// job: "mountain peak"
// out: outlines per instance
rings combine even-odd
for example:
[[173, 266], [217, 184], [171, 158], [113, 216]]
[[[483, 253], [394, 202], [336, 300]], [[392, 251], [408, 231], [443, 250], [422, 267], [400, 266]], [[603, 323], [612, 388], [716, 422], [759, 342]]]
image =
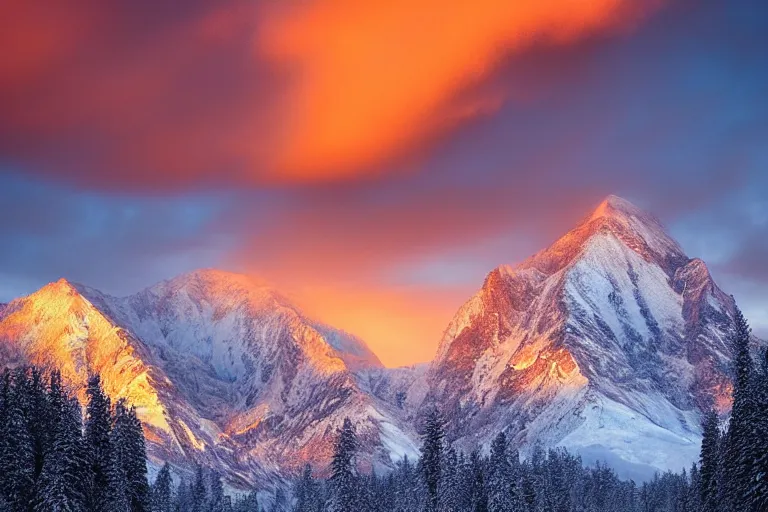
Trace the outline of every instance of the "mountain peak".
[[[551, 246], [534, 255], [512, 269], [506, 269], [508, 274], [518, 274], [522, 270], [533, 268], [547, 275], [557, 272], [581, 256], [588, 245], [593, 241], [606, 236], [613, 237], [619, 240], [623, 246], [637, 253], [648, 261], [656, 261], [671, 276], [678, 267], [687, 263], [688, 259], [681, 247], [667, 232], [662, 223], [653, 215], [636, 206], [627, 200], [611, 194], [605, 199], [573, 229], [554, 242]], [[602, 244], [607, 248], [618, 246]]]
[[669, 469], [679, 470], [698, 457], [700, 415], [712, 402], [726, 410], [731, 387], [727, 370], [731, 355], [726, 339], [733, 323], [733, 299], [724, 294], [713, 281], [703, 261], [688, 258], [657, 218], [618, 196], [608, 196], [574, 228], [551, 245], [515, 267], [501, 266], [488, 274], [481, 289], [460, 308], [446, 330], [428, 374], [427, 406], [439, 403], [449, 419], [446, 429], [456, 445], [471, 448], [490, 442], [489, 433], [503, 430], [523, 453], [537, 442], [551, 446], [563, 446], [592, 460], [599, 458], [621, 462], [615, 469], [646, 476]]
[[590, 220], [606, 217], [648, 217], [649, 215], [641, 209], [629, 201], [616, 195], [609, 195], [601, 202], [591, 215]]
[[49, 283], [28, 296], [34, 298], [42, 303], [60, 303], [64, 300], [68, 301], [81, 295], [76, 285], [63, 278], [53, 282]]
[[53, 290], [64, 291], [77, 291], [76, 286], [65, 278], [61, 278], [56, 281], [48, 284], [43, 288], [48, 288]]
[[182, 285], [193, 282], [202, 283], [211, 286], [235, 286], [253, 288], [253, 287], [264, 288], [268, 287], [266, 282], [250, 275], [212, 268], [202, 268], [178, 275], [166, 282]]

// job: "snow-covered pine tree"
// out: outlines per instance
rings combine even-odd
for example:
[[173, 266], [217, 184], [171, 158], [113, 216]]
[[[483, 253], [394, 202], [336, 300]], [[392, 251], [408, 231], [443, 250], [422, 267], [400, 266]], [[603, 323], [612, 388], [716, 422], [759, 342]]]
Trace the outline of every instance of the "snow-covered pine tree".
[[533, 509], [535, 506], [537, 498], [537, 494], [536, 483], [533, 469], [530, 462], [526, 461], [522, 466], [521, 490], [520, 490], [524, 505], [529, 509]]
[[334, 447], [334, 452], [331, 467], [331, 493], [329, 507], [330, 512], [356, 512], [356, 481], [357, 477], [355, 465], [355, 457], [358, 447], [354, 428], [349, 418], [345, 418]]
[[391, 508], [385, 508], [383, 480], [379, 478], [374, 470], [368, 475], [361, 475], [359, 478], [358, 493], [358, 510], [369, 510], [373, 512], [391, 511]]
[[108, 489], [107, 494], [108, 510], [116, 512], [131, 512], [131, 503], [129, 491], [129, 476], [126, 469], [130, 454], [130, 448], [128, 440], [129, 434], [128, 412], [124, 400], [119, 400], [114, 406], [114, 418], [109, 437], [110, 448], [109, 452], [110, 456], [107, 475], [108, 481]]
[[210, 484], [210, 494], [207, 507], [205, 512], [225, 512], [225, 498], [221, 475], [215, 471], [211, 471], [209, 476]]
[[458, 482], [457, 503], [457, 510], [465, 511], [473, 509], [473, 495], [475, 483], [475, 477], [470, 459], [463, 454], [464, 453], [459, 451], [457, 461], [457, 478]]
[[[49, 380], [49, 385], [47, 394], [48, 426], [52, 437], [55, 436], [56, 428], [58, 423], [62, 417], [65, 405], [68, 400], [68, 397], [61, 384], [61, 376], [59, 371], [55, 370], [50, 373]], [[82, 425], [82, 417], [80, 416], [81, 427]], [[53, 446], [53, 439], [51, 442], [51, 449]]]
[[0, 484], [2, 484], [2, 494], [8, 508], [9, 512], [16, 512], [27, 511], [33, 501], [35, 481], [35, 450], [33, 437], [29, 431], [30, 397], [26, 391], [28, 387], [28, 377], [26, 369], [20, 368], [13, 372], [13, 378], [9, 377], [5, 411], [5, 423], [0, 442]]
[[740, 310], [736, 308], [734, 319], [735, 327], [730, 340], [733, 353], [733, 406], [726, 440], [727, 448], [725, 452], [724, 469], [727, 476], [725, 497], [727, 505], [737, 511], [749, 510], [750, 477], [755, 455], [752, 449], [751, 422], [755, 406], [752, 374], [754, 370], [749, 348], [751, 331], [747, 322]]
[[512, 496], [510, 492], [511, 476], [511, 467], [508, 459], [507, 446], [507, 441], [505, 433], [500, 431], [491, 443], [488, 485], [488, 506], [489, 512], [512, 512]]
[[415, 483], [417, 479], [414, 468], [406, 454], [403, 459], [397, 464], [394, 486], [395, 491], [394, 502], [394, 511], [407, 511], [412, 509], [417, 498], [417, 491]]
[[726, 460], [726, 452], [729, 446], [728, 438], [730, 433], [727, 428], [721, 433], [718, 445], [717, 466], [717, 473], [715, 478], [717, 483], [717, 504], [716, 508], [717, 512], [733, 512], [728, 499], [729, 480], [730, 476], [727, 470], [725, 462]]
[[[0, 381], [0, 470], [8, 466], [8, 462], [7, 458], [9, 454], [8, 452], [7, 439], [9, 415], [11, 386], [10, 381], [10, 372], [5, 368], [2, 373], [2, 377]], [[0, 471], [0, 502], [6, 510], [9, 506], [6, 499], [7, 483], [4, 471]]]
[[445, 452], [442, 462], [441, 476], [442, 484], [439, 489], [439, 510], [442, 512], [460, 512], [460, 497], [461, 485], [459, 475], [459, 465], [457, 453], [452, 447], [448, 447]]
[[176, 512], [185, 512], [193, 510], [192, 488], [194, 484], [188, 483], [184, 480], [182, 480], [176, 489], [174, 497], [174, 505], [173, 510]]
[[438, 490], [440, 485], [441, 475], [441, 463], [443, 455], [444, 423], [442, 418], [438, 410], [434, 408], [427, 413], [422, 438], [421, 458], [419, 465], [420, 472], [426, 489], [427, 511], [432, 512], [438, 510]]
[[125, 410], [125, 431], [123, 437], [126, 448], [125, 458], [122, 462], [127, 478], [127, 486], [126, 490], [132, 512], [148, 512], [150, 501], [146, 459], [147, 461], [145, 439], [141, 423], [137, 416], [135, 407]]
[[759, 510], [768, 510], [768, 447], [765, 442], [768, 438], [768, 348], [761, 353], [760, 363], [756, 370], [754, 379], [755, 401], [755, 410], [753, 416], [753, 451], [756, 455], [752, 470], [750, 495], [754, 506]]
[[[76, 400], [72, 399], [59, 405], [59, 417], [55, 423], [52, 439], [52, 447], [46, 456], [38, 485], [38, 491], [35, 506], [35, 512], [75, 512], [86, 511], [86, 489], [84, 485], [87, 481], [88, 469], [82, 436], [82, 420], [80, 406]], [[51, 398], [54, 403], [59, 400], [59, 389], [54, 383], [51, 387]]]
[[109, 473], [111, 464], [110, 435], [111, 429], [110, 400], [102, 390], [100, 376], [96, 374], [89, 377], [86, 391], [87, 401], [85, 427], [85, 443], [88, 463], [90, 467], [90, 477], [88, 482], [87, 499], [89, 510], [108, 510]]
[[32, 438], [34, 454], [34, 477], [37, 482], [42, 471], [45, 456], [51, 448], [52, 440], [52, 415], [58, 415], [58, 411], [55, 412], [51, 410], [45, 381], [41, 370], [36, 367], [32, 367], [28, 370], [29, 376], [25, 383], [25, 392], [28, 397], [29, 408], [27, 416], [28, 429]]
[[[522, 466], [520, 462], [519, 452], [516, 450], [508, 450], [508, 459], [510, 466], [509, 488], [511, 512], [525, 511], [524, 501], [521, 483]], [[579, 460], [578, 468], [580, 471], [581, 465]]]
[[469, 464], [471, 473], [472, 488], [471, 499], [472, 506], [471, 510], [474, 512], [488, 512], [488, 497], [482, 459], [477, 449], [470, 454]]
[[312, 468], [310, 464], [306, 464], [303, 471], [301, 479], [298, 482], [295, 490], [296, 504], [294, 508], [294, 512], [317, 512], [318, 508], [318, 502], [317, 485], [312, 474]]
[[191, 512], [205, 512], [205, 508], [208, 501], [208, 495], [205, 483], [205, 479], [203, 467], [201, 465], [197, 465], [196, 469], [195, 478], [191, 488], [191, 494], [190, 498], [191, 506], [190, 508]]
[[690, 482], [688, 495], [689, 507], [691, 512], [702, 512], [701, 495], [701, 474], [699, 468], [696, 463], [693, 463], [689, 473], [689, 482]]
[[169, 464], [166, 462], [158, 473], [154, 483], [151, 488], [151, 508], [152, 512], [173, 512], [173, 504], [172, 481]]
[[572, 483], [571, 465], [574, 461], [571, 455], [567, 453], [563, 448], [549, 450], [547, 459], [545, 475], [545, 484], [543, 492], [545, 503], [548, 503], [547, 508], [554, 511], [567, 511], [571, 509], [571, 498], [569, 490]]
[[701, 498], [702, 512], [717, 512], [718, 500], [718, 476], [720, 431], [718, 424], [718, 416], [713, 408], [705, 416], [703, 424], [703, 434], [700, 459], [700, 494]]

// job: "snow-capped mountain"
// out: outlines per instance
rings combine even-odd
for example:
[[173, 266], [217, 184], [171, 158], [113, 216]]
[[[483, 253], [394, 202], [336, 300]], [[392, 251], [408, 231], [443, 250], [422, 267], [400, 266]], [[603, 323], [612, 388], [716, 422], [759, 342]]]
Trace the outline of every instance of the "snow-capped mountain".
[[536, 441], [546, 446], [564, 446], [583, 455], [587, 462], [605, 459], [625, 475], [643, 477], [656, 470], [679, 469], [698, 459], [701, 411], [711, 403], [726, 410], [730, 399], [730, 385], [727, 370], [731, 353], [726, 341], [735, 307], [733, 299], [717, 287], [702, 260], [688, 258], [656, 219], [621, 198], [610, 196], [578, 226], [549, 247], [515, 267], [501, 266], [489, 273], [481, 289], [459, 310], [447, 329], [428, 374], [429, 391], [423, 407], [439, 403], [448, 418], [451, 439], [467, 449], [485, 444], [499, 431], [506, 430], [525, 454]]
[[486, 446], [499, 431], [505, 430], [525, 455], [537, 441], [547, 446], [564, 446], [583, 455], [586, 461], [606, 460], [624, 476], [646, 478], [657, 470], [679, 470], [699, 457], [701, 412], [712, 404], [726, 412], [730, 403], [728, 336], [735, 308], [734, 300], [717, 287], [702, 260], [688, 258], [655, 217], [612, 195], [562, 239], [515, 267], [500, 266], [489, 273], [481, 289], [463, 305], [449, 324], [432, 364], [386, 369], [362, 340], [306, 316], [280, 293], [249, 277], [213, 270], [196, 271], [158, 284], [131, 296], [119, 298], [61, 280], [0, 308], [0, 362], [11, 364], [32, 363], [61, 369], [64, 381], [81, 395], [89, 372], [99, 372], [111, 398], [125, 397], [136, 406], [144, 425], [152, 461], [169, 460], [181, 469], [197, 461], [222, 471], [231, 486], [275, 485], [310, 461], [320, 474], [327, 469], [334, 435], [346, 416], [353, 420], [362, 443], [361, 469], [385, 469], [403, 456], [418, 456], [417, 426], [426, 410], [436, 404], [448, 419], [448, 438], [464, 451]]
[[89, 288], [58, 281], [27, 297], [12, 302], [0, 319], [0, 342], [5, 360], [60, 367], [64, 378], [74, 389], [81, 390], [89, 372], [101, 372], [106, 390], [113, 398], [124, 397], [136, 405], [148, 436], [150, 456], [155, 460], [172, 460], [181, 467], [198, 460], [224, 472], [231, 484], [244, 486], [256, 482], [264, 483], [299, 470], [305, 462], [313, 462], [321, 473], [329, 460], [333, 435], [346, 417], [353, 419], [364, 442], [363, 466], [386, 468], [393, 458], [417, 454], [408, 427], [401, 425], [395, 407], [361, 390], [354, 372], [381, 370], [382, 364], [361, 340], [309, 319], [277, 292], [244, 276], [206, 269], [184, 275], [125, 298], [111, 297]]

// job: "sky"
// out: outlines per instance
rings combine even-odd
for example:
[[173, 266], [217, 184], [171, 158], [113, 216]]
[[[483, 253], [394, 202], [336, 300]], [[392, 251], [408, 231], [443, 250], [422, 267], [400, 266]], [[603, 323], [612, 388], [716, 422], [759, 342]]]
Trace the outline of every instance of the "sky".
[[768, 3], [752, 0], [540, 0], [536, 2], [404, 0], [169, 1], [141, 2], [75, 0], [68, 2], [9, 0], [0, 21], [0, 207], [0, 303], [28, 293], [61, 276], [121, 296], [195, 268], [215, 267], [259, 276], [289, 296], [310, 315], [361, 336], [389, 367], [430, 360], [453, 313], [481, 286], [485, 274], [501, 263], [514, 264], [557, 239], [609, 194], [617, 194], [656, 214], [691, 257], [704, 258], [722, 289], [733, 294], [758, 335], [768, 336], [768, 21]]

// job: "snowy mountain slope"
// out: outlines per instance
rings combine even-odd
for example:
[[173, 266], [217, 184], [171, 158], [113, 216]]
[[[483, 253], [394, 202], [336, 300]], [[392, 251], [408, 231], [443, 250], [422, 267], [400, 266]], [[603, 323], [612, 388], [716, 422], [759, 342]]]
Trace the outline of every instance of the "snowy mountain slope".
[[[25, 315], [4, 314], [0, 321], [0, 339], [8, 361], [15, 360], [78, 368], [66, 381], [75, 387], [82, 386], [87, 371], [102, 371], [108, 393], [113, 397], [124, 396], [135, 403], [148, 431], [151, 452], [157, 460], [172, 460], [182, 466], [198, 460], [221, 470], [233, 485], [272, 482], [312, 461], [321, 473], [329, 459], [333, 434], [347, 416], [355, 421], [366, 448], [361, 458], [362, 466], [384, 468], [391, 464], [392, 453], [415, 455], [411, 431], [399, 422], [392, 406], [361, 391], [351, 368], [377, 370], [382, 364], [360, 340], [308, 319], [280, 295], [247, 277], [210, 270], [184, 275], [125, 298], [115, 298], [86, 287], [58, 283], [11, 304], [9, 311], [25, 309]], [[148, 377], [144, 396], [132, 391], [123, 368], [127, 365]], [[110, 348], [102, 363], [74, 348], [84, 338], [98, 350]], [[169, 432], [184, 441], [175, 446], [150, 429], [149, 419], [164, 422], [162, 432]], [[68, 296], [86, 313], [51, 306], [66, 300]], [[119, 364], [124, 358], [120, 349], [134, 356], [128, 363]], [[72, 328], [74, 317], [83, 317], [76, 330]]]
[[[64, 381], [82, 400], [88, 375], [93, 372], [100, 372], [105, 390], [113, 399], [126, 398], [136, 407], [144, 425], [151, 459], [155, 461], [166, 460], [177, 463], [186, 462], [192, 453], [199, 462], [215, 463], [210, 454], [196, 448], [214, 445], [215, 434], [189, 404], [180, 397], [177, 389], [153, 357], [149, 348], [132, 334], [116, 324], [79, 293], [75, 287], [63, 279], [44, 287], [31, 295], [11, 302], [0, 317], [0, 346], [3, 362], [10, 365], [30, 363], [49, 368], [59, 368]], [[263, 479], [269, 475], [260, 465], [253, 468]]]
[[551, 246], [514, 267], [500, 266], [488, 274], [481, 289], [461, 307], [447, 328], [432, 364], [388, 370], [360, 339], [308, 318], [279, 293], [247, 277], [214, 270], [200, 270], [165, 281], [129, 297], [115, 298], [90, 288], [60, 281], [0, 308], [0, 361], [8, 365], [30, 363], [61, 368], [66, 383], [81, 395], [88, 373], [101, 372], [106, 390], [113, 398], [124, 397], [136, 406], [145, 427], [152, 461], [169, 460], [181, 468], [197, 461], [222, 471], [231, 486], [275, 485], [310, 461], [322, 475], [330, 458], [333, 435], [347, 416], [356, 424], [362, 447], [361, 468], [383, 470], [403, 456], [417, 457], [419, 415], [436, 403], [447, 417], [449, 440], [465, 451], [484, 445], [504, 429], [525, 455], [536, 441], [548, 446], [565, 446], [583, 455], [586, 460], [605, 459], [625, 476], [643, 479], [656, 470], [679, 469], [698, 457], [701, 411], [713, 403], [721, 412], [730, 408], [729, 349], [726, 342], [735, 306], [732, 298], [719, 290], [702, 260], [688, 258], [655, 218], [620, 198], [609, 197], [589, 217]]
[[721, 410], [728, 408], [730, 385], [727, 374], [730, 352], [725, 340], [732, 323], [734, 301], [717, 287], [702, 261], [688, 258], [676, 242], [667, 235], [658, 220], [624, 200], [611, 195], [576, 228], [549, 247], [515, 267], [502, 266], [489, 273], [481, 290], [458, 311], [448, 328], [428, 373], [429, 390], [422, 408], [434, 403], [442, 404], [450, 421], [450, 437], [466, 449], [487, 443], [495, 433], [505, 428], [524, 451], [537, 441], [549, 446], [563, 445], [590, 458], [607, 459], [628, 475], [647, 474], [657, 469], [681, 469], [698, 457], [700, 411], [713, 401]]
[[356, 379], [361, 390], [385, 404], [392, 410], [394, 415], [406, 424], [413, 425], [416, 419], [416, 414], [428, 391], [428, 387], [426, 378], [429, 365], [425, 363], [405, 367], [389, 368], [372, 368], [355, 372]]

